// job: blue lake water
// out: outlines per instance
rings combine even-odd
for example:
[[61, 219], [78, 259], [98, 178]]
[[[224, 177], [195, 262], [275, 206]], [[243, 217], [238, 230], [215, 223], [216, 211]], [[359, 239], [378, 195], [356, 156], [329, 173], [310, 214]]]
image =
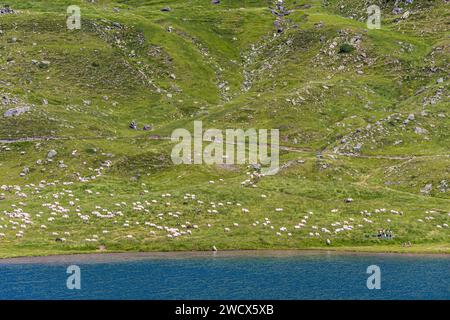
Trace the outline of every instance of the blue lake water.
[[[70, 257], [62, 260], [38, 261], [29, 260], [25, 262], [18, 260], [0, 261], [0, 299], [188, 299], [380, 299], [450, 299], [450, 257], [446, 256], [355, 255], [318, 253], [287, 256], [254, 256], [250, 255], [226, 256], [209, 254], [197, 257], [135, 257], [131, 255], [97, 259]], [[81, 290], [67, 290], [66, 281], [69, 276], [66, 272], [68, 265], [79, 265], [81, 273]], [[381, 290], [368, 290], [366, 283], [369, 276], [366, 272], [369, 265], [378, 265], [381, 271]]]

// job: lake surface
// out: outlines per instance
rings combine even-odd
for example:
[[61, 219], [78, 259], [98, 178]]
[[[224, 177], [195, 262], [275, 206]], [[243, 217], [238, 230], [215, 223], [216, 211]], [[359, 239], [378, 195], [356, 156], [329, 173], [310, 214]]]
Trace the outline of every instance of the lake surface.
[[[188, 299], [362, 299], [450, 299], [450, 256], [357, 255], [329, 253], [263, 253], [222, 253], [214, 254], [205, 254], [140, 254], [77, 256], [54, 257], [50, 258], [0, 260], [0, 299]], [[77, 265], [80, 269], [80, 290], [69, 290], [66, 283], [69, 276], [66, 272], [69, 265]], [[372, 265], [378, 266], [381, 271], [381, 289], [368, 290], [367, 279], [372, 275], [367, 273], [367, 268]]]

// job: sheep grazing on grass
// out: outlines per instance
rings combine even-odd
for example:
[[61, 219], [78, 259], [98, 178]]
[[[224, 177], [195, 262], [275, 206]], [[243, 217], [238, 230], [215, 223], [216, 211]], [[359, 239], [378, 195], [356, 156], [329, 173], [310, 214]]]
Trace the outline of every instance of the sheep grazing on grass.
[[[266, 234], [291, 237], [295, 234], [295, 240], [313, 236], [312, 241], [319, 241], [322, 236], [339, 238], [358, 237], [381, 224], [396, 223], [402, 218], [403, 212], [397, 208], [393, 209], [379, 208], [362, 210], [360, 217], [344, 210], [332, 209], [334, 213], [339, 212], [339, 221], [325, 222], [324, 215], [328, 210], [315, 214], [309, 210], [297, 224], [287, 222], [283, 214], [273, 214], [274, 211], [280, 213], [286, 209], [274, 202], [272, 209], [255, 205], [251, 210], [256, 219], [251, 222], [245, 220], [230, 222], [230, 218], [238, 212], [247, 214], [251, 205], [247, 200], [202, 198], [202, 196], [189, 193], [180, 196], [164, 193], [154, 196], [149, 188], [142, 184], [135, 194], [135, 198], [129, 197], [128, 202], [109, 199], [115, 195], [109, 191], [102, 191], [103, 196], [92, 187], [73, 191], [69, 189], [70, 181], [58, 182], [41, 181], [38, 185], [28, 184], [24, 186], [1, 186], [9, 202], [10, 198], [22, 201], [11, 204], [11, 210], [0, 213], [0, 237], [19, 242], [37, 229], [40, 234], [49, 235], [49, 241], [55, 241], [55, 236], [61, 234], [70, 239], [70, 244], [76, 244], [83, 241], [77, 229], [73, 236], [60, 227], [68, 226], [80, 219], [83, 223], [79, 229], [87, 228], [102, 235], [103, 242], [109, 233], [114, 234], [114, 239], [132, 239], [136, 241], [145, 241], [146, 235], [153, 236], [172, 242], [181, 237], [202, 236], [204, 231], [215, 232], [213, 225], [225, 224], [223, 231], [227, 233], [239, 227], [243, 235], [251, 228], [252, 232], [261, 232], [261, 238]], [[416, 219], [422, 228], [426, 227], [437, 233], [447, 232], [449, 212], [441, 215], [441, 211], [428, 210], [425, 217]], [[28, 214], [25, 209], [27, 205], [24, 199], [39, 200], [44, 210]], [[101, 239], [95, 234], [83, 240], [87, 242], [96, 242]], [[259, 216], [267, 209], [272, 218]], [[117, 211], [105, 208], [105, 203], [110, 203]], [[212, 188], [225, 180], [216, 178], [216, 183], [208, 188]], [[267, 195], [256, 193], [256, 198], [266, 199]], [[183, 222], [179, 217], [189, 217], [189, 221]], [[324, 243], [329, 246], [331, 241], [327, 238]], [[54, 189], [62, 185], [66, 186], [57, 191]], [[289, 217], [298, 217], [295, 211]], [[67, 238], [58, 238], [61, 243]], [[44, 192], [44, 188], [51, 188], [48, 192]], [[144, 235], [141, 240], [139, 231]], [[115, 228], [108, 231], [112, 225]], [[288, 232], [288, 229], [296, 232]]]

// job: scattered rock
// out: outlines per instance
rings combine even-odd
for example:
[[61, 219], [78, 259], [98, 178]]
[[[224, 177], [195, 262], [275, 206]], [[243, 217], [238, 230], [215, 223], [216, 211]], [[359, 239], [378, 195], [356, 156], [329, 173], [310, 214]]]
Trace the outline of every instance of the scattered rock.
[[282, 0], [276, 0], [275, 3], [275, 9], [271, 8], [270, 9], [272, 14], [276, 16], [276, 21], [275, 19], [274, 25], [277, 30], [277, 34], [283, 33], [284, 29], [283, 25], [284, 26], [287, 26], [287, 21], [284, 16], [287, 16], [292, 12], [284, 6], [284, 1]]
[[136, 130], [137, 129], [137, 125], [136, 121], [133, 120], [130, 124], [129, 127], [131, 129]]
[[442, 180], [440, 183], [439, 187], [438, 187], [440, 191], [440, 192], [444, 193], [448, 191], [449, 189], [448, 182], [446, 180]]
[[403, 11], [403, 9], [399, 7], [395, 7], [392, 12], [394, 15], [397, 15], [402, 13]]
[[427, 194], [427, 195], [432, 191], [432, 187], [433, 187], [431, 183], [426, 185], [420, 190], [422, 194]]
[[410, 15], [411, 14], [410, 11], [406, 11], [402, 16], [401, 18], [403, 19], [407, 19]]
[[42, 69], [48, 69], [51, 63], [49, 62], [51, 61], [44, 60], [40, 62], [39, 61], [38, 67]]
[[26, 112], [30, 111], [30, 107], [28, 106], [24, 106], [22, 107], [18, 107], [7, 110], [4, 114], [4, 117], [9, 117], [18, 116]]
[[314, 24], [315, 27], [318, 28], [322, 28], [324, 25], [325, 24], [321, 21], [319, 22]]
[[421, 135], [428, 134], [428, 130], [424, 129], [420, 127], [415, 127], [415, 133]]
[[4, 95], [2, 97], [1, 103], [4, 105], [17, 104], [18, 102], [17, 98], [9, 98], [8, 96]]
[[52, 149], [52, 150], [49, 151], [47, 155], [47, 158], [50, 159], [54, 158], [57, 154], [57, 153], [56, 151]]
[[31, 170], [27, 167], [24, 167], [20, 175], [20, 176], [24, 176], [28, 174], [30, 171]]
[[5, 7], [4, 8], [0, 8], [0, 15], [7, 14], [13, 14], [16, 12], [9, 7], [10, 6], [5, 5]]

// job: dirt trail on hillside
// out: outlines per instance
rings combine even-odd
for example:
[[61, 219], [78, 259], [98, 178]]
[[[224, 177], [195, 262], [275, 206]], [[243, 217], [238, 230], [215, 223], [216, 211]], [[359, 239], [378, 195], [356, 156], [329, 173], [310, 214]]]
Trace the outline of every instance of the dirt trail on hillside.
[[[428, 155], [365, 155], [349, 153], [343, 153], [323, 152], [322, 155], [327, 156], [338, 156], [358, 158], [369, 159], [403, 160], [418, 159], [430, 159], [442, 157], [450, 157], [450, 154]], [[82, 137], [78, 138], [70, 137], [53, 137], [50, 136], [46, 137], [32, 137], [4, 139], [0, 139], [0, 143], [4, 144], [26, 142], [44, 141], [59, 140], [96, 140], [107, 139], [107, 137]], [[305, 147], [301, 148], [285, 146], [280, 146], [280, 150], [285, 151], [299, 153], [313, 153], [318, 151], [311, 148]], [[144, 139], [159, 140], [170, 141], [171, 137], [165, 137], [154, 135], [153, 136], [121, 137], [112, 137], [115, 139]], [[227, 142], [223, 142], [226, 144], [231, 144]], [[230, 143], [235, 145], [238, 143]]]

